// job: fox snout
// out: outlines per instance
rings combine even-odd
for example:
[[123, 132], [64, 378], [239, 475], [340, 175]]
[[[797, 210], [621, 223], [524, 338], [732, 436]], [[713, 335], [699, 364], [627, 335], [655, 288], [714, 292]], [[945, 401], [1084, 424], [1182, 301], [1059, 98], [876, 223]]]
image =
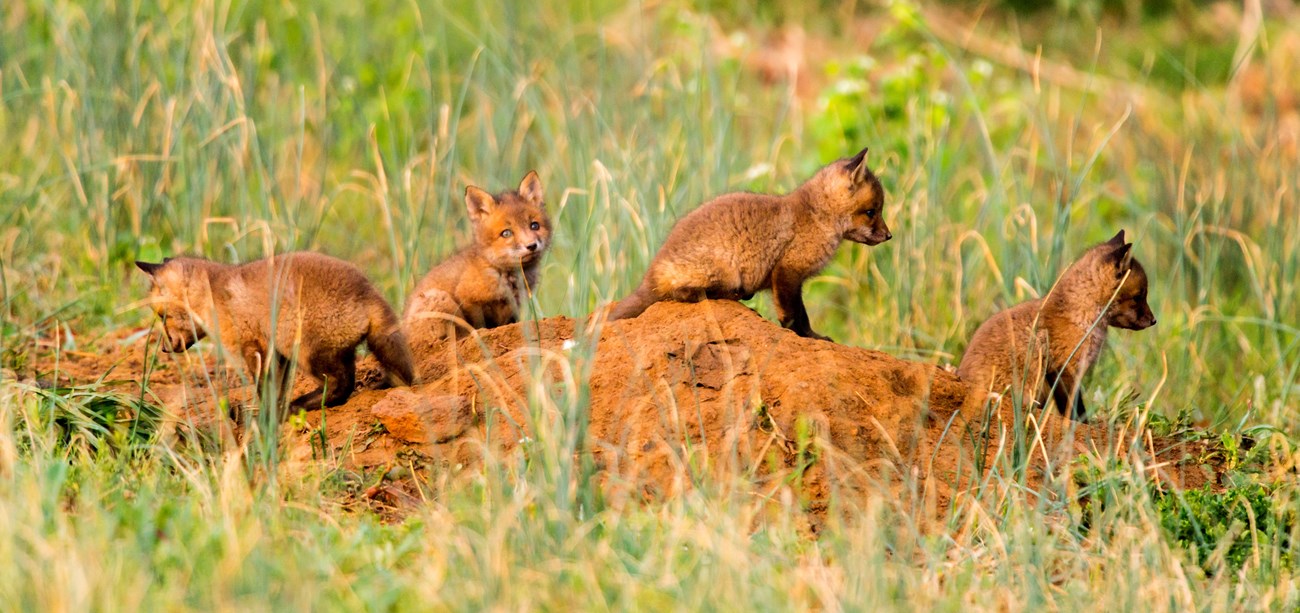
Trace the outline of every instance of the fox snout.
[[878, 245], [892, 239], [892, 232], [886, 227], [882, 223], [880, 229], [858, 227], [853, 229], [846, 233], [845, 238], [852, 241], [872, 246]]
[[1153, 326], [1158, 322], [1149, 306], [1143, 305], [1134, 311], [1121, 311], [1115, 319], [1114, 324], [1117, 327], [1132, 330], [1142, 330]]
[[520, 260], [528, 262], [539, 257], [544, 250], [545, 246], [545, 240], [540, 236], [534, 236], [532, 240], [517, 247]]
[[162, 345], [162, 351], [165, 353], [181, 353], [186, 351], [197, 341], [195, 339], [184, 337], [179, 338], [174, 336], [165, 334], [165, 341]]
[[1136, 326], [1132, 329], [1141, 330], [1154, 326], [1158, 321], [1152, 313], [1149, 312], [1138, 319]]
[[161, 345], [161, 350], [165, 353], [179, 353], [184, 352], [196, 343], [201, 335], [184, 327], [176, 326], [172, 321], [166, 321], [163, 326], [162, 333], [163, 337]]

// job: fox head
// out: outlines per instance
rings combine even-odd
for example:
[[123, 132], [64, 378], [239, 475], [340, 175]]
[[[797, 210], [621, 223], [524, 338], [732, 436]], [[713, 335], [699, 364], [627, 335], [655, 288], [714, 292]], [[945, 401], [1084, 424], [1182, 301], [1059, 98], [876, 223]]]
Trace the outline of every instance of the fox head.
[[212, 300], [211, 289], [205, 271], [197, 270], [190, 258], [167, 258], [161, 263], [136, 262], [136, 266], [150, 277], [151, 285], [149, 299], [150, 305], [163, 324], [164, 335], [163, 352], [183, 352], [207, 334], [201, 313], [209, 313]]
[[883, 217], [884, 194], [880, 181], [868, 167], [866, 157], [869, 149], [865, 148], [853, 157], [839, 160], [823, 168], [804, 185], [812, 191], [809, 195], [814, 206], [832, 216], [836, 221], [843, 239], [870, 245], [879, 245], [893, 237]]
[[[1141, 330], [1155, 325], [1157, 321], [1148, 303], [1148, 279], [1144, 268], [1131, 252], [1132, 244], [1125, 242], [1123, 229], [1111, 239], [1090, 249], [1067, 273], [1072, 278], [1065, 290], [1088, 292], [1090, 299], [1099, 305], [1110, 304], [1103, 321], [1110, 326], [1133, 330]], [[1067, 277], [1063, 276], [1062, 281], [1066, 282]]]
[[469, 186], [466, 191], [465, 201], [477, 244], [483, 248], [483, 253], [496, 268], [504, 270], [516, 268], [539, 260], [549, 243], [551, 228], [543, 199], [543, 187], [535, 171], [530, 171], [524, 178], [517, 190], [504, 192], [495, 196], [475, 186]]

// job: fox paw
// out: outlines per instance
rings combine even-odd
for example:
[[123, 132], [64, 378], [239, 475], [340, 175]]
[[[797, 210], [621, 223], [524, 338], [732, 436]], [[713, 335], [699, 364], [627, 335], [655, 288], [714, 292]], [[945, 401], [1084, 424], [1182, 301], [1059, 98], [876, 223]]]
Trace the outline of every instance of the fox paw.
[[797, 334], [802, 337], [831, 342], [835, 342], [831, 337], [819, 334], [810, 329], [805, 331], [797, 331]]

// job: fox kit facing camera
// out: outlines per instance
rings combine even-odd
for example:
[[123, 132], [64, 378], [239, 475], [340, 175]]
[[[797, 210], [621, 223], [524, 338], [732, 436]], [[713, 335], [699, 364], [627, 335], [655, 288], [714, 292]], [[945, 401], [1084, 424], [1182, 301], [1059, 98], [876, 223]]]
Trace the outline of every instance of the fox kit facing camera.
[[1147, 302], [1148, 281], [1144, 268], [1131, 254], [1132, 243], [1125, 243], [1122, 230], [1111, 239], [1088, 250], [1064, 272], [1046, 297], [1019, 304], [996, 314], [981, 325], [974, 334], [957, 370], [958, 377], [974, 386], [977, 394], [1019, 389], [1024, 402], [1046, 404], [1049, 391], [1060, 413], [1078, 419], [1087, 415], [1081, 393], [1081, 380], [1098, 358], [1106, 340], [1108, 327], [1140, 330], [1153, 326], [1156, 320]]
[[430, 270], [419, 282], [408, 300], [403, 317], [403, 323], [416, 354], [424, 356], [438, 340], [455, 334], [456, 326], [447, 317], [462, 319], [475, 328], [490, 328], [517, 322], [520, 307], [537, 283], [542, 256], [550, 243], [551, 226], [544, 204], [543, 188], [536, 172], [529, 172], [516, 190], [493, 195], [475, 186], [468, 186], [465, 201], [474, 236], [473, 242]]
[[747, 299], [760, 290], [771, 289], [780, 323], [803, 337], [831, 340], [812, 331], [802, 296], [802, 283], [824, 269], [843, 239], [875, 246], [893, 238], [883, 218], [884, 194], [878, 179], [867, 166], [865, 147], [858, 155], [831, 163], [789, 194], [773, 195], [740, 192], [721, 195], [682, 217], [671, 230], [636, 291], [613, 306], [609, 319], [634, 318], [655, 302], [664, 300], [695, 302], [706, 299]]
[[305, 408], [342, 405], [355, 388], [355, 351], [363, 341], [386, 370], [407, 385], [415, 382], [412, 357], [393, 310], [357, 267], [341, 260], [316, 253], [300, 252], [280, 255], [241, 265], [228, 265], [191, 257], [168, 258], [162, 263], [136, 262], [136, 266], [151, 277], [150, 305], [163, 322], [165, 352], [182, 352], [207, 335], [218, 338], [230, 352], [241, 356], [262, 392], [262, 383], [274, 359], [285, 379], [279, 381], [282, 392], [288, 394], [288, 361], [295, 356], [304, 369], [323, 386], [291, 401], [294, 406]]

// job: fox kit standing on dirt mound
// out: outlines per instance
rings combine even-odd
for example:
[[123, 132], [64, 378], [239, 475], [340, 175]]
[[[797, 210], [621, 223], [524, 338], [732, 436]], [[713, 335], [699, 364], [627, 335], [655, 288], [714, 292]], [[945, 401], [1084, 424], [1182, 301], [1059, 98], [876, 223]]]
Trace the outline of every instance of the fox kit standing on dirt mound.
[[801, 293], [802, 283], [824, 268], [843, 239], [874, 246], [893, 238], [883, 218], [884, 194], [878, 179], [867, 166], [865, 147], [858, 155], [831, 163], [790, 193], [782, 196], [739, 192], [721, 195], [678, 220], [653, 260], [638, 289], [611, 309], [609, 319], [634, 318], [655, 302], [664, 300], [695, 302], [706, 299], [747, 299], [762, 289], [771, 289], [780, 323], [801, 336], [831, 340], [812, 331]]
[[529, 171], [516, 191], [506, 191], [494, 196], [475, 186], [466, 189], [465, 200], [474, 235], [472, 243], [433, 268], [418, 284], [408, 300], [403, 318], [403, 324], [417, 355], [425, 355], [436, 341], [455, 333], [455, 325], [442, 316], [450, 316], [464, 320], [476, 328], [491, 328], [516, 322], [521, 306], [537, 283], [541, 259], [550, 242], [551, 226], [544, 205], [542, 184], [536, 172]]
[[[288, 360], [294, 356], [323, 387], [294, 399], [292, 405], [304, 408], [339, 405], [346, 401], [355, 387], [355, 350], [363, 340], [386, 370], [407, 385], [415, 383], [412, 356], [393, 310], [357, 267], [341, 260], [316, 253], [301, 252], [281, 255], [241, 265], [228, 265], [191, 257], [168, 258], [162, 263], [135, 262], [151, 278], [150, 304], [163, 323], [166, 352], [182, 352], [207, 335], [218, 337], [230, 352], [239, 354], [258, 383], [259, 394], [273, 358], [287, 380]], [[287, 395], [289, 381], [282, 379], [280, 390]]]
[[1003, 392], [1018, 385], [1025, 403], [1046, 404], [1048, 391], [1063, 415], [1082, 419], [1086, 414], [1081, 392], [1081, 380], [1096, 361], [1106, 341], [1108, 326], [1140, 331], [1156, 324], [1156, 320], [1147, 302], [1148, 281], [1143, 267], [1134, 257], [1121, 229], [1112, 239], [1089, 250], [1065, 271], [1046, 297], [1022, 303], [994, 315], [978, 328], [957, 370], [958, 376], [975, 387], [977, 392]]

